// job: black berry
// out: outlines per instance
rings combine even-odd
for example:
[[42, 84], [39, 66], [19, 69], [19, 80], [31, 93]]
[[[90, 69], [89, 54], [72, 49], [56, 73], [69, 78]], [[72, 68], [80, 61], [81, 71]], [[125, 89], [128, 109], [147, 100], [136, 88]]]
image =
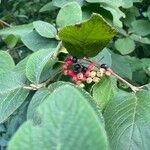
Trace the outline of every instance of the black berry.
[[88, 68], [84, 66], [82, 66], [82, 72], [85, 73], [86, 72]]
[[81, 65], [79, 64], [75, 64], [73, 67], [73, 69], [75, 73], [79, 73], [81, 70]]
[[103, 65], [102, 63], [100, 67], [104, 69], [108, 69], [109, 68], [108, 65], [104, 64]]
[[78, 59], [77, 57], [73, 57], [72, 59], [73, 63], [77, 63]]

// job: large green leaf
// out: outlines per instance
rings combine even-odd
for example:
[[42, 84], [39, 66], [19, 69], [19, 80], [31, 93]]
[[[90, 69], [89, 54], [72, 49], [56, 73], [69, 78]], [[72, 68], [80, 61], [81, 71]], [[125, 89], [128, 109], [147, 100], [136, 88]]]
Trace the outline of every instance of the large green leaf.
[[82, 13], [80, 5], [76, 2], [71, 2], [67, 4], [62, 7], [59, 12], [57, 16], [57, 24], [59, 27], [63, 27], [76, 24], [76, 23], [80, 23], [82, 20]]
[[13, 60], [11, 56], [6, 52], [2, 51], [0, 51], [0, 74], [5, 72], [8, 71], [12, 70], [13, 69], [15, 65]]
[[109, 5], [111, 4], [113, 6], [120, 7], [121, 6], [125, 8], [129, 8], [134, 5], [132, 4], [135, 2], [142, 2], [142, 0], [85, 0], [88, 2], [93, 3], [97, 2], [95, 3], [105, 3]]
[[8, 28], [7, 28], [0, 30], [0, 35], [10, 35], [11, 34], [22, 37], [23, 36], [26, 34], [31, 33], [29, 32], [33, 31], [33, 25], [31, 24], [27, 24], [25, 25], [21, 25], [15, 26]]
[[103, 109], [104, 109], [111, 98], [117, 93], [117, 89], [116, 80], [114, 78], [110, 78], [104, 77], [106, 78], [102, 78], [99, 82], [100, 83], [95, 84], [93, 87], [93, 96], [95, 99], [98, 105]]
[[132, 77], [132, 72], [131, 67], [128, 61], [125, 57], [122, 56], [117, 54], [111, 53], [112, 55], [111, 54], [112, 58], [112, 67], [113, 71], [117, 73], [124, 78], [130, 79], [131, 81]]
[[34, 83], [38, 83], [37, 84], [42, 82], [47, 79], [51, 74], [52, 76], [52, 68], [54, 64], [55, 64], [57, 60], [53, 55], [55, 53], [53, 53], [55, 49], [51, 50], [47, 49], [49, 50], [40, 50], [36, 52], [31, 55], [27, 62], [26, 69], [26, 75], [29, 80]]
[[39, 35], [36, 31], [33, 31], [27, 34], [21, 38], [22, 41], [25, 45], [26, 46], [31, 50], [33, 51], [37, 51], [43, 49], [50, 49], [56, 47], [57, 43], [55, 40], [51, 39], [52, 40], [43, 37]]
[[112, 14], [113, 18], [113, 22], [114, 26], [120, 27], [121, 28], [122, 27], [122, 23], [120, 19], [121, 18], [125, 18], [125, 14], [117, 7], [116, 6], [112, 6], [111, 3], [107, 4], [106, 3], [102, 3], [100, 6], [107, 10]]
[[107, 106], [104, 115], [106, 123], [106, 128], [109, 138], [111, 146], [113, 150], [142, 150], [149, 150], [150, 144], [149, 142], [150, 134], [150, 91], [141, 91], [136, 94], [120, 92], [117, 96], [113, 98]]
[[84, 4], [84, 0], [52, 0], [53, 5], [58, 7], [62, 7], [66, 4], [70, 2], [76, 2], [80, 4], [82, 6]]
[[76, 88], [70, 85], [66, 85], [58, 88], [39, 106], [38, 110], [42, 117], [42, 124], [34, 126], [31, 121], [27, 121], [17, 132], [9, 143], [8, 150], [26, 150], [24, 149], [33, 150], [33, 149], [40, 150], [44, 148], [46, 150], [52, 149], [57, 150], [55, 149], [76, 150], [76, 149], [83, 150], [90, 150], [92, 149], [97, 150], [101, 149], [104, 150], [108, 150], [108, 143], [104, 127], [100, 119], [96, 114], [96, 112], [90, 104], [88, 100], [92, 101], [92, 98], [86, 94], [86, 95]]
[[41, 119], [39, 114], [37, 110], [37, 109], [44, 101], [51, 93], [59, 87], [68, 83], [60, 81], [59, 81], [54, 83], [53, 83], [48, 86], [48, 88], [44, 88], [40, 89], [36, 92], [32, 98], [32, 99], [29, 105], [27, 112], [27, 119], [31, 119], [35, 121], [34, 122], [35, 124], [40, 123]]
[[146, 20], [134, 20], [136, 21], [132, 22], [133, 32], [134, 32], [139, 35], [144, 36], [148, 35], [149, 33], [150, 35], [150, 21]]
[[25, 76], [24, 77], [21, 73], [17, 72], [16, 72], [12, 70], [13, 71], [11, 71], [4, 73], [0, 74], [0, 93], [4, 93], [9, 92], [22, 87], [25, 86], [26, 79]]
[[0, 118], [0, 123], [4, 122], [19, 106], [23, 103], [27, 96], [29, 92], [28, 90], [22, 89], [17, 89], [15, 90], [7, 93], [3, 93], [1, 94], [0, 92], [0, 115], [1, 113]]
[[91, 18], [83, 23], [72, 26], [65, 27], [59, 32], [59, 36], [63, 43], [63, 44], [70, 54], [73, 55], [80, 57], [85, 57], [85, 56], [89, 57], [93, 57], [99, 53], [103, 48], [107, 46], [110, 40], [112, 39], [116, 32], [111, 26], [107, 24], [103, 18], [99, 15], [97, 14], [93, 14]]
[[129, 53], [133, 52], [135, 48], [135, 44], [133, 40], [129, 38], [121, 38], [123, 39], [119, 39], [115, 42], [115, 46], [118, 51], [123, 55], [129, 54]]
[[57, 31], [55, 27], [49, 23], [42, 21], [37, 21], [33, 22], [33, 25], [36, 31], [42, 36], [48, 38], [55, 38], [57, 33]]

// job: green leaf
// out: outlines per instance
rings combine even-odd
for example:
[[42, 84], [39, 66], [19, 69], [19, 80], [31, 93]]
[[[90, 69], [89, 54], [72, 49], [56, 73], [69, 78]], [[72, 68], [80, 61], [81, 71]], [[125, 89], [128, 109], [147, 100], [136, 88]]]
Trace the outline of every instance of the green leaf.
[[150, 21], [146, 20], [134, 20], [136, 21], [132, 22], [133, 31], [137, 34], [142, 36], [146, 36], [146, 35], [150, 34]]
[[122, 23], [120, 19], [123, 18], [125, 18], [125, 14], [117, 7], [116, 6], [112, 6], [111, 3], [107, 4], [106, 3], [102, 3], [100, 6], [109, 11], [110, 11], [111, 15], [112, 13], [113, 18], [113, 22], [114, 26], [120, 27], [121, 28], [122, 27]]
[[15, 47], [18, 41], [18, 37], [14, 35], [10, 34], [11, 35], [6, 36], [6, 38], [4, 38], [5, 43], [6, 43], [8, 48], [12, 48]]
[[124, 78], [130, 79], [131, 81], [132, 77], [132, 71], [129, 63], [127, 59], [124, 57], [120, 55], [112, 53], [112, 68], [114, 72], [115, 72]]
[[145, 44], [150, 44], [150, 38], [144, 37], [138, 36], [140, 35], [133, 34], [129, 37], [132, 39], [138, 42]]
[[84, 4], [84, 0], [60, 0], [62, 1], [58, 0], [52, 0], [53, 5], [57, 7], [62, 7], [68, 3], [72, 2], [76, 2], [82, 6]]
[[127, 0], [129, 1], [125, 0], [85, 0], [88, 2], [93, 3], [97, 2], [95, 3], [105, 3], [109, 5], [111, 4], [113, 6], [120, 7], [120, 6], [124, 8], [128, 8], [132, 7], [134, 2], [142, 2], [142, 0]]
[[82, 13], [80, 5], [76, 2], [71, 2], [67, 4], [62, 7], [59, 12], [57, 16], [57, 17], [56, 21], [58, 26], [61, 27], [63, 27], [76, 24], [76, 23], [80, 23], [82, 20]]
[[5, 72], [9, 71], [13, 69], [15, 65], [13, 60], [11, 56], [6, 52], [4, 51], [0, 51], [0, 75]]
[[98, 82], [100, 83], [95, 84], [93, 87], [93, 97], [95, 98], [96, 102], [101, 108], [103, 110], [106, 106], [109, 101], [117, 92], [116, 80], [114, 78], [110, 78], [106, 77], [104, 78], [103, 78]]
[[38, 110], [41, 115], [43, 120], [41, 124], [34, 126], [32, 122], [28, 121], [20, 128], [12, 139], [9, 143], [8, 150], [22, 150], [29, 149], [29, 150], [33, 149], [40, 150], [44, 147], [45, 150], [54, 149], [77, 150], [75, 149], [84, 150], [90, 150], [92, 149], [97, 150], [101, 149], [104, 150], [108, 150], [108, 143], [105, 130], [103, 125], [100, 119], [96, 114], [96, 112], [87, 100], [89, 99], [92, 101], [91, 97], [87, 93], [86, 95], [76, 88], [70, 85], [66, 85], [58, 88], [48, 97], [43, 104], [39, 106]]
[[133, 52], [135, 48], [135, 44], [133, 40], [129, 38], [125, 38], [121, 39], [118, 39], [115, 43], [115, 48], [123, 55], [129, 54], [129, 53]]
[[52, 4], [54, 3], [52, 2], [50, 2], [48, 3], [41, 8], [39, 12], [43, 12], [48, 11], [50, 12], [56, 10], [58, 8]]
[[49, 23], [42, 21], [34, 21], [33, 24], [34, 27], [37, 32], [42, 36], [48, 38], [55, 38], [57, 34], [57, 31], [55, 27]]
[[21, 38], [22, 41], [25, 45], [26, 46], [31, 50], [33, 51], [37, 51], [43, 49], [51, 49], [56, 47], [57, 43], [55, 40], [51, 40], [43, 37], [39, 35], [36, 31], [33, 31], [27, 34]]
[[0, 115], [1, 113], [0, 118], [0, 124], [6, 120], [19, 106], [23, 103], [27, 96], [29, 92], [28, 90], [22, 89], [17, 89], [15, 90], [7, 93], [3, 93], [1, 94], [0, 92]]
[[21, 25], [15, 26], [8, 28], [7, 28], [0, 30], [0, 35], [8, 35], [13, 34], [13, 35], [21, 37], [25, 35], [26, 34], [31, 33], [29, 32], [33, 31], [33, 25], [31, 24], [27, 24], [25, 25]]
[[55, 49], [51, 50], [47, 49], [49, 50], [41, 50], [34, 53], [30, 56], [27, 62], [26, 67], [26, 75], [28, 79], [32, 82], [37, 84], [42, 82], [46, 80], [51, 74], [52, 76], [52, 68], [54, 64], [55, 64], [57, 60], [53, 55], [55, 53], [53, 53]]
[[104, 115], [106, 123], [106, 129], [110, 140], [111, 148], [114, 150], [128, 150], [126, 149], [135, 150], [149, 150], [150, 145], [149, 141], [150, 129], [150, 91], [141, 91], [136, 94], [132, 93], [129, 93], [121, 92], [110, 101], [106, 108], [104, 112]]
[[48, 88], [44, 88], [40, 89], [36, 92], [32, 98], [30, 103], [28, 107], [27, 114], [27, 119], [31, 119], [33, 120], [35, 124], [39, 124], [41, 121], [40, 115], [39, 114], [37, 110], [37, 109], [46, 99], [51, 93], [59, 87], [66, 84], [66, 82], [59, 81], [54, 83], [53, 83], [48, 86]]
[[108, 50], [110, 49], [104, 48], [99, 54], [92, 58], [90, 59], [100, 64], [107, 64], [109, 66], [113, 65], [112, 64], [111, 54]]
[[16, 89], [21, 88], [25, 85], [26, 80], [25, 76], [21, 76], [23, 75], [19, 73], [12, 70], [13, 71], [11, 71], [4, 73], [0, 74], [0, 93], [6, 93], [12, 91]]
[[106, 47], [115, 34], [117, 32], [111, 26], [107, 24], [103, 18], [99, 15], [97, 14], [93, 14], [91, 18], [83, 23], [72, 26], [65, 27], [59, 32], [59, 36], [63, 43], [63, 44], [70, 54], [74, 56], [83, 57], [93, 57], [97, 55], [104, 47]]

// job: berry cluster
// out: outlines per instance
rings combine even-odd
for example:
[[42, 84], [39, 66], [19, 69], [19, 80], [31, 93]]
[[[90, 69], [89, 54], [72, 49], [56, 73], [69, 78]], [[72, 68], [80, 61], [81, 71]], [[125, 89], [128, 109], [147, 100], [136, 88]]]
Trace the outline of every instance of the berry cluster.
[[106, 64], [102, 64], [99, 70], [96, 70], [96, 69], [93, 63], [88, 64], [88, 66], [87, 67], [79, 63], [79, 60], [75, 57], [69, 56], [65, 61], [65, 63], [63, 65], [63, 71], [64, 75], [70, 76], [71, 81], [72, 81], [78, 85], [78, 86], [83, 87], [86, 85], [83, 83], [87, 83], [89, 84], [93, 82], [95, 82], [93, 83], [99, 82], [100, 78], [103, 77], [104, 74], [110, 76], [112, 72], [112, 71]]

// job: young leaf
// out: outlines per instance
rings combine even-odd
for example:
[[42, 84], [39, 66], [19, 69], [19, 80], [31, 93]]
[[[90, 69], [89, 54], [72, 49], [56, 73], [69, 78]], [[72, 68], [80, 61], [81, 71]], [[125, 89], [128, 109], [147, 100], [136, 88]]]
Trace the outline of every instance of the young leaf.
[[123, 55], [129, 54], [129, 53], [133, 52], [135, 48], [135, 44], [133, 40], [129, 38], [125, 38], [121, 39], [118, 39], [115, 43], [115, 48]]
[[33, 22], [33, 25], [36, 31], [42, 36], [48, 38], [55, 38], [57, 33], [57, 31], [55, 27], [49, 23], [42, 21], [37, 21]]
[[26, 75], [28, 79], [32, 82], [37, 84], [42, 82], [47, 79], [51, 74], [52, 76], [52, 68], [53, 66], [56, 62], [57, 61], [56, 58], [53, 58], [53, 54], [52, 50], [53, 51], [56, 49], [51, 50], [47, 49], [49, 50], [41, 50], [34, 53], [30, 56], [27, 62], [26, 67]]
[[67, 4], [62, 7], [59, 12], [57, 16], [57, 21], [56, 19], [57, 24], [59, 27], [63, 27], [76, 24], [76, 23], [80, 23], [82, 20], [82, 13], [80, 5], [76, 2], [71, 2]]
[[150, 91], [141, 91], [136, 94], [120, 92], [117, 96], [113, 97], [107, 106], [104, 112], [104, 115], [106, 123], [106, 129], [110, 140], [111, 148], [115, 150], [128, 150], [126, 149], [135, 150], [149, 150], [150, 145], [149, 141], [150, 129]]
[[43, 49], [51, 49], [56, 47], [57, 46], [57, 42], [56, 41], [51, 39], [52, 40], [43, 37], [39, 35], [36, 31], [33, 31], [27, 34], [21, 38], [22, 41], [25, 45], [26, 46], [31, 50], [33, 51], [37, 51]]
[[19, 106], [23, 103], [27, 96], [29, 92], [28, 90], [22, 89], [17, 89], [15, 90], [7, 93], [3, 93], [1, 94], [0, 92], [0, 124], [6, 120]]
[[[45, 150], [54, 149], [77, 150], [75, 149], [82, 150], [90, 150], [92, 149], [97, 150], [101, 149], [104, 150], [108, 150], [108, 143], [105, 130], [103, 125], [101, 121], [96, 114], [96, 112], [90, 104], [87, 98], [81, 91], [74, 87], [70, 85], [66, 85], [58, 88], [47, 98], [45, 102], [40, 105], [38, 109], [39, 112], [42, 116], [42, 121], [40, 125], [34, 126], [31, 121], [27, 121], [17, 132], [9, 143], [8, 150], [18, 150], [33, 149], [40, 150], [44, 147]], [[90, 96], [89, 98], [92, 100]]]
[[106, 78], [101, 79], [99, 83], [95, 84], [93, 87], [93, 96], [95, 99], [97, 103], [101, 108], [103, 110], [106, 106], [109, 101], [117, 92], [116, 80], [114, 78], [110, 78], [104, 77]]
[[93, 57], [97, 55], [103, 48], [107, 46], [110, 40], [112, 39], [116, 32], [111, 26], [107, 24], [101, 16], [97, 14], [93, 14], [91, 18], [88, 20], [79, 24], [77, 24], [73, 26], [64, 27], [64, 28], [60, 30], [59, 35], [60, 39], [62, 40], [63, 44], [70, 54], [74, 56], [83, 57], [87, 56], [88, 57]]
[[0, 74], [11, 70], [13, 69], [15, 65], [13, 60], [11, 56], [6, 52], [4, 51], [0, 51]]

